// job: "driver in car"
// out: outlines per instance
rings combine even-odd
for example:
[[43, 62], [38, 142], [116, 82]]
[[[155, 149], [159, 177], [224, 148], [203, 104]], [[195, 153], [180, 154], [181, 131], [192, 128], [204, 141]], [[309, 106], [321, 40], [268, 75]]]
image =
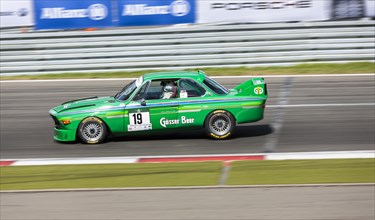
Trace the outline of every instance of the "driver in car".
[[162, 94], [161, 99], [165, 99], [176, 98], [177, 90], [177, 88], [174, 82], [173, 81], [169, 81], [167, 82], [163, 82], [161, 83], [162, 87]]

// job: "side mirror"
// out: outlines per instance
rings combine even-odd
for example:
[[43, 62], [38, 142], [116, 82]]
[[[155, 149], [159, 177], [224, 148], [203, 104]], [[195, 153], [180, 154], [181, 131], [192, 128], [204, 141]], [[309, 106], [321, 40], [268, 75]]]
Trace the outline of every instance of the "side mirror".
[[146, 106], [146, 102], [145, 99], [141, 99], [140, 103], [141, 103], [142, 106]]

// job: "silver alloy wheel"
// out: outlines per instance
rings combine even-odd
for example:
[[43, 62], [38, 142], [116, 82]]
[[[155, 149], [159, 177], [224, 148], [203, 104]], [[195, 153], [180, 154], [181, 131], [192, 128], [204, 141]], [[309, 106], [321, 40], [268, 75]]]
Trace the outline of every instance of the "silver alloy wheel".
[[232, 124], [231, 120], [229, 116], [225, 114], [219, 114], [212, 116], [209, 121], [209, 127], [213, 134], [214, 133], [216, 135], [221, 136], [226, 134], [231, 130]]
[[95, 122], [92, 122], [85, 124], [81, 131], [82, 136], [88, 141], [92, 142], [96, 142], [102, 137], [103, 133], [103, 125], [99, 123]]

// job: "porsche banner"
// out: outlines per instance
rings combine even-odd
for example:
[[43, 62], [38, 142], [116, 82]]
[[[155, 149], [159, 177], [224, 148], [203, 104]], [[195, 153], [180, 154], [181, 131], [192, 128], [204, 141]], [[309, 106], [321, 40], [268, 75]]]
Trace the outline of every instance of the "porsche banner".
[[375, 17], [375, 0], [365, 0], [365, 9], [366, 7], [365, 15], [368, 17]]
[[33, 13], [32, 0], [0, 0], [0, 27], [11, 27], [26, 26], [30, 26], [34, 25], [33, 17]]
[[330, 16], [330, 1], [320, 0], [197, 0], [198, 13], [198, 17], [197, 19], [198, 23], [231, 23], [236, 22], [240, 23], [251, 22], [272, 22], [295, 21], [306, 21], [329, 20]]

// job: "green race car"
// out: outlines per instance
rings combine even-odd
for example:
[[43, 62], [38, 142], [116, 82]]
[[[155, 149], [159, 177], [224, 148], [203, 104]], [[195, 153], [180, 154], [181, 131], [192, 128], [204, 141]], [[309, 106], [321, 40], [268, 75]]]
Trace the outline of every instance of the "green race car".
[[203, 70], [195, 72], [168, 72], [152, 73], [142, 76], [128, 84], [114, 96], [106, 97], [92, 97], [66, 102], [48, 111], [55, 123], [55, 130], [54, 139], [58, 141], [74, 141], [78, 138], [84, 143], [93, 144], [103, 142], [107, 137], [124, 136], [134, 133], [158, 131], [169, 129], [205, 128], [208, 135], [214, 139], [225, 139], [231, 136], [236, 125], [237, 124], [259, 121], [263, 118], [264, 110], [267, 97], [267, 87], [263, 78], [253, 78], [229, 90], [204, 74]]

